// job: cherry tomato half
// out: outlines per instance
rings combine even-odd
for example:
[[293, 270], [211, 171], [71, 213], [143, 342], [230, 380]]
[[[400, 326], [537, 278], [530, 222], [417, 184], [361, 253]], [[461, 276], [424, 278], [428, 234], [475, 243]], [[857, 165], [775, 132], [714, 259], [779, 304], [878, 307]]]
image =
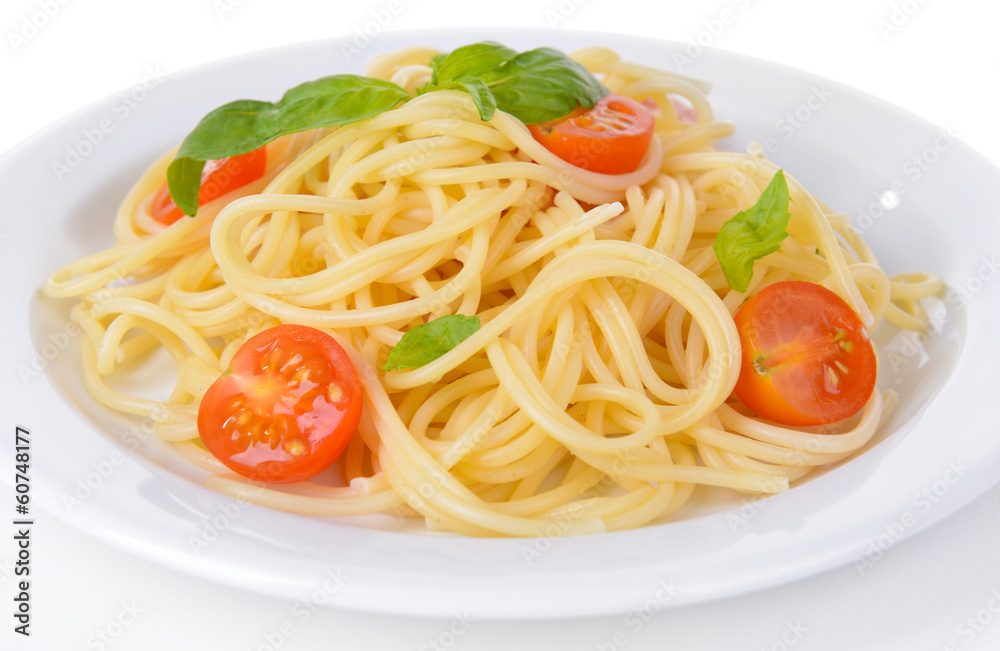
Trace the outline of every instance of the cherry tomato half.
[[641, 103], [624, 96], [612, 94], [606, 96], [590, 109], [579, 108], [563, 118], [529, 126], [529, 130], [537, 141], [558, 157], [576, 166], [590, 171], [608, 174], [619, 174], [634, 171], [644, 158], [653, 135], [654, 117], [648, 108]]
[[[236, 156], [207, 161], [202, 172], [198, 201], [199, 207], [213, 200], [262, 177], [266, 168], [266, 147], [261, 147], [250, 152]], [[151, 218], [164, 224], [170, 225], [185, 215], [176, 205], [171, 197], [165, 182], [154, 197], [151, 206]]]
[[760, 416], [785, 425], [816, 425], [840, 421], [860, 411], [868, 401], [874, 389], [877, 372], [877, 361], [867, 330], [858, 316], [845, 301], [832, 291], [813, 283], [802, 281], [784, 281], [765, 287], [742, 307], [735, 316], [743, 350], [741, 373], [734, 391], [740, 400]]
[[282, 325], [264, 331], [246, 341], [234, 356], [227, 372], [212, 384], [201, 400], [198, 415], [198, 430], [207, 449], [233, 471], [252, 479], [276, 483], [294, 482], [314, 476], [332, 464], [345, 449], [359, 422], [363, 401], [359, 380], [346, 352], [332, 337], [316, 329], [298, 325]]

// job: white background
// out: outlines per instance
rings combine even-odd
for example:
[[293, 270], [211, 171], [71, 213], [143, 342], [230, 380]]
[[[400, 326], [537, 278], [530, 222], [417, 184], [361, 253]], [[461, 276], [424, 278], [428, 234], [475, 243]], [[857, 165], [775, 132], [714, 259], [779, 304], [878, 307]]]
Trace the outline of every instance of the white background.
[[[719, 0], [701, 3], [628, 0], [507, 0], [488, 4], [465, 0], [283, 0], [175, 0], [169, 3], [115, 0], [3, 0], [0, 21], [0, 154], [62, 116], [140, 82], [150, 69], [169, 73], [246, 52], [316, 39], [353, 34], [379, 16], [390, 16], [385, 31], [479, 26], [469, 41], [489, 36], [488, 26], [605, 31], [700, 43], [805, 69], [869, 92], [948, 129], [996, 163], [1000, 163], [1000, 129], [997, 125], [1000, 5], [982, 0], [842, 0], [835, 2], [776, 0]], [[894, 546], [866, 573], [849, 566], [784, 587], [704, 605], [659, 611], [638, 628], [623, 615], [574, 621], [500, 622], [417, 619], [323, 610], [286, 637], [278, 633], [293, 604], [180, 575], [125, 554], [42, 514], [38, 516], [33, 549], [33, 635], [29, 641], [14, 635], [11, 615], [0, 615], [0, 649], [281, 649], [291, 651], [325, 649], [610, 649], [615, 631], [625, 631], [623, 649], [949, 649], [1000, 649], [1000, 529], [1000, 487], [928, 531]], [[1, 568], [0, 614], [10, 612], [13, 583], [8, 568]], [[120, 629], [114, 622], [129, 608], [139, 613]], [[3, 533], [0, 557], [12, 557], [12, 540]], [[99, 643], [98, 631], [119, 633], [106, 648]], [[722, 25], [723, 9], [733, 12], [731, 24]], [[979, 616], [978, 632], [963, 621]]]

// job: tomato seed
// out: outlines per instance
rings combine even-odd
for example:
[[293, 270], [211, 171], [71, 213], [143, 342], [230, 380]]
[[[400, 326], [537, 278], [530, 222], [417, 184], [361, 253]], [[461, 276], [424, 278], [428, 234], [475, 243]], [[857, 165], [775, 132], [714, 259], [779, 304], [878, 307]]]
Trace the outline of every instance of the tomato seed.
[[271, 352], [268, 358], [268, 367], [272, 369], [277, 369], [279, 366], [283, 356], [283, 351], [279, 347], [275, 347]]
[[299, 456], [305, 453], [306, 447], [304, 443], [298, 439], [290, 441], [286, 441], [283, 446], [284, 451], [294, 456]]
[[832, 393], [836, 393], [839, 388], [840, 379], [836, 372], [832, 367], [826, 366], [827, 373], [827, 377], [828, 385]]

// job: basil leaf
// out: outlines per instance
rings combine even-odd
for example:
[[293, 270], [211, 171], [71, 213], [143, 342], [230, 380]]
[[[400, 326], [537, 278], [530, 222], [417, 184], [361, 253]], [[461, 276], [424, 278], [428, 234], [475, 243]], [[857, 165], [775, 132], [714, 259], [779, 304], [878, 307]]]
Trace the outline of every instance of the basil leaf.
[[610, 92], [589, 71], [559, 51], [551, 48], [539, 48], [518, 54], [503, 45], [487, 41], [460, 48], [443, 57], [432, 60], [432, 79], [426, 90], [441, 88], [454, 88], [457, 83], [471, 93], [484, 122], [493, 117], [483, 87], [477, 84], [471, 88], [464, 80], [469, 77], [478, 78], [494, 98], [495, 107], [511, 114], [527, 124], [549, 121], [567, 115], [579, 106], [590, 108]]
[[495, 96], [482, 80], [476, 77], [468, 76], [464, 76], [454, 81], [448, 82], [438, 87], [443, 88], [456, 88], [464, 90], [469, 93], [477, 107], [480, 117], [484, 121], [488, 121], [492, 119], [497, 108]]
[[410, 329], [391, 350], [387, 360], [382, 368], [387, 371], [398, 370], [406, 368], [418, 368], [442, 356], [481, 328], [479, 316], [447, 315]]
[[534, 124], [562, 117], [578, 107], [591, 108], [610, 92], [582, 66], [557, 50], [550, 48], [540, 48], [519, 54], [506, 66], [494, 69], [480, 76], [493, 91], [499, 108], [513, 115], [526, 124]]
[[754, 261], [778, 250], [781, 242], [789, 235], [786, 229], [790, 218], [789, 205], [789, 193], [783, 171], [779, 169], [754, 206], [737, 214], [723, 224], [712, 247], [720, 263], [727, 283], [738, 292], [745, 292], [752, 278]]
[[436, 79], [437, 72], [437, 68], [447, 55], [444, 53], [439, 53], [432, 56], [429, 62], [429, 64], [432, 70], [432, 78], [430, 83], [434, 83]]
[[180, 158], [176, 157], [167, 168], [167, 178], [168, 188], [174, 202], [182, 211], [192, 217], [197, 213], [198, 201], [202, 172], [206, 161], [187, 157]]
[[249, 100], [240, 100], [226, 104], [208, 113], [185, 139], [167, 171], [168, 185], [172, 199], [182, 211], [192, 216], [197, 213], [201, 173], [205, 161], [243, 154], [258, 148], [281, 136], [314, 128], [343, 126], [372, 117], [392, 108], [409, 97], [405, 90], [390, 82], [354, 75], [335, 75], [304, 83], [287, 91], [278, 103]]
[[431, 84], [435, 85], [447, 81], [455, 80], [464, 76], [481, 76], [501, 67], [517, 56], [517, 52], [498, 43], [491, 41], [485, 41], [461, 47], [445, 55], [438, 55], [431, 59], [432, 73]]

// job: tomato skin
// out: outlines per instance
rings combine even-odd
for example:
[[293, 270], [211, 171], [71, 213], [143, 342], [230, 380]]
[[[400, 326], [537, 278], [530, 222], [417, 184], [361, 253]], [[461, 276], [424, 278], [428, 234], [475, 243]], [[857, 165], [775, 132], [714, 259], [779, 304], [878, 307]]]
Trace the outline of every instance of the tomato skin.
[[215, 381], [202, 398], [198, 413], [198, 427], [202, 440], [209, 451], [233, 471], [255, 480], [276, 483], [287, 483], [307, 479], [324, 470], [340, 456], [357, 428], [363, 405], [360, 382], [346, 352], [332, 337], [316, 329], [298, 325], [282, 325], [264, 331], [246, 341], [234, 356], [227, 372]]
[[653, 135], [654, 117], [650, 110], [641, 103], [624, 96], [609, 94], [590, 109], [579, 108], [563, 118], [529, 126], [529, 130], [537, 141], [558, 157], [580, 168], [605, 174], [620, 174], [634, 171], [644, 159]]
[[[198, 202], [200, 206], [262, 177], [266, 168], [266, 147], [261, 147], [250, 152], [236, 156], [207, 161], [202, 173]], [[170, 225], [185, 215], [176, 205], [170, 195], [165, 181], [152, 200], [150, 213], [153, 219], [161, 223]]]
[[734, 317], [742, 344], [742, 368], [735, 390], [737, 397], [758, 415], [781, 424], [799, 426], [828, 424], [848, 418], [863, 409], [874, 390], [877, 373], [877, 360], [867, 330], [859, 317], [842, 298], [824, 287], [805, 281], [784, 281], [765, 287], [747, 302]]

